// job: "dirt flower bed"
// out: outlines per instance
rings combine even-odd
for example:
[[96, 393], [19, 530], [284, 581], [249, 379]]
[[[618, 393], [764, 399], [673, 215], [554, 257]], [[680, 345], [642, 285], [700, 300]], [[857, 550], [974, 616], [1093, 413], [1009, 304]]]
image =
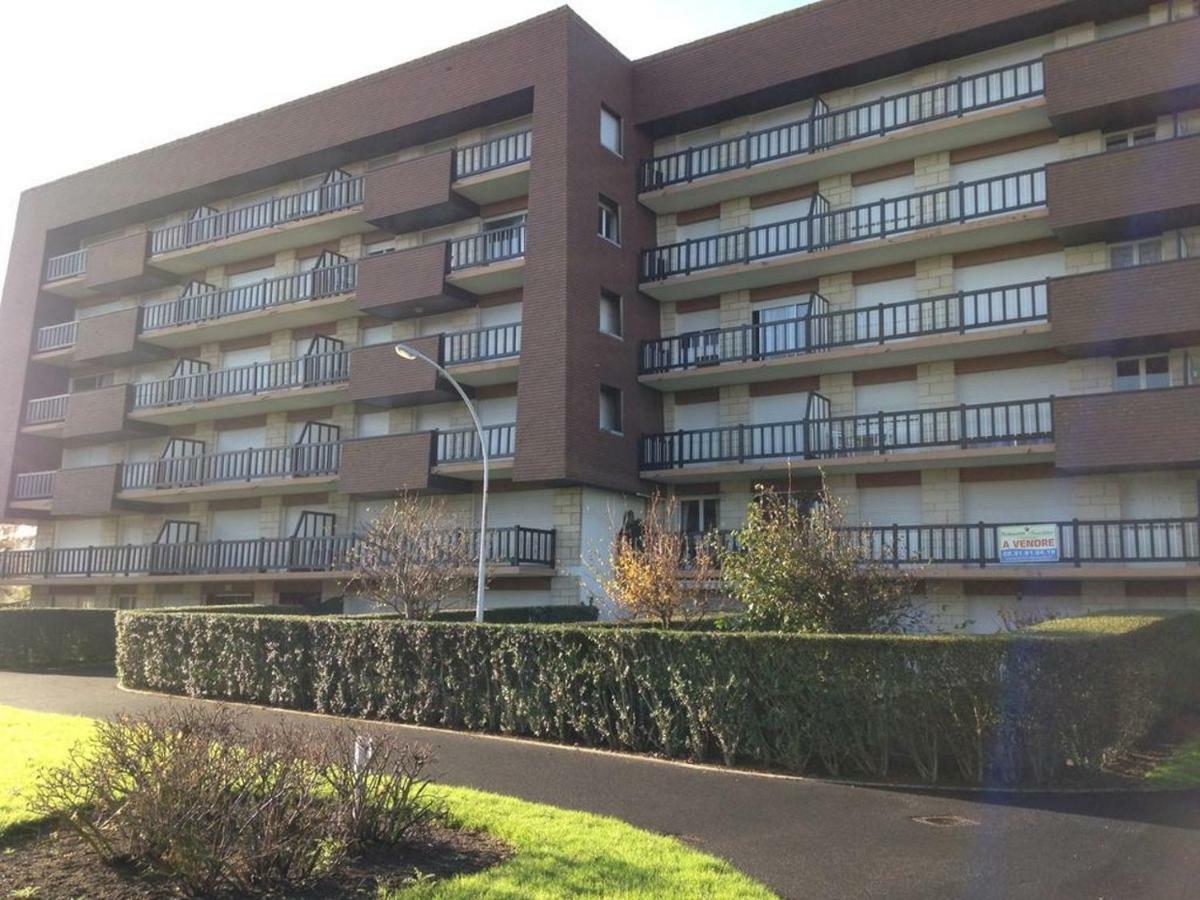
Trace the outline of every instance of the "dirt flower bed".
[[139, 717], [121, 716], [97, 724], [93, 738], [75, 745], [65, 763], [41, 772], [30, 805], [48, 825], [39, 833], [0, 855], [0, 895], [39, 897], [319, 897], [350, 896], [480, 870], [506, 857], [506, 847], [491, 838], [450, 828], [443, 805], [427, 793], [429, 752], [380, 735], [367, 736], [347, 729], [314, 735], [280, 723], [244, 728], [238, 716], [222, 708], [165, 710]]

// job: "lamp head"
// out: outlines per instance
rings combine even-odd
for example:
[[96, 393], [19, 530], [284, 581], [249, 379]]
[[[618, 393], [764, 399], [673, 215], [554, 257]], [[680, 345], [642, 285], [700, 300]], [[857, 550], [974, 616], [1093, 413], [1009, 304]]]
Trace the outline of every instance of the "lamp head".
[[401, 358], [407, 360], [412, 360], [417, 359], [415, 355], [408, 347], [401, 343], [399, 343], [394, 346], [394, 352]]

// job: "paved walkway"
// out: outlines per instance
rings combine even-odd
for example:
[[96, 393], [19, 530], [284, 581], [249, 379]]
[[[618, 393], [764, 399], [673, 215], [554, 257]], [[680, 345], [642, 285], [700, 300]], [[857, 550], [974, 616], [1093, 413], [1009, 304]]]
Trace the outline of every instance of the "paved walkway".
[[[715, 770], [528, 742], [397, 725], [380, 725], [435, 748], [439, 781], [480, 788], [569, 808], [613, 815], [646, 829], [677, 835], [689, 844], [722, 857], [786, 897], [991, 898], [1040, 897], [1087, 898], [1193, 898], [1200, 889], [1200, 793], [994, 796], [882, 790]], [[159, 705], [161, 698], [119, 691], [110, 676], [34, 675], [0, 672], [0, 704], [39, 710], [102, 717], [121, 710], [135, 711]], [[913, 821], [913, 816], [961, 816], [977, 824], [937, 828]], [[253, 711], [253, 716], [289, 716], [315, 728], [337, 720], [273, 711]]]

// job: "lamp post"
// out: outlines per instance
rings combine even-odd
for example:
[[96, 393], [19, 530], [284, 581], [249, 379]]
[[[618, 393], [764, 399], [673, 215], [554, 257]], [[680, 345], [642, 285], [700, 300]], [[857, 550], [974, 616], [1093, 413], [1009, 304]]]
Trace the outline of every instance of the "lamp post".
[[470, 415], [480, 443], [482, 462], [482, 489], [479, 531], [475, 621], [481, 624], [484, 620], [485, 598], [485, 551], [488, 491], [489, 487], [489, 458], [486, 438], [475, 408], [459, 382], [440, 364], [423, 353], [404, 343], [397, 343], [394, 347], [395, 353], [402, 359], [411, 361], [419, 359], [433, 367], [452, 385], [463, 401]]

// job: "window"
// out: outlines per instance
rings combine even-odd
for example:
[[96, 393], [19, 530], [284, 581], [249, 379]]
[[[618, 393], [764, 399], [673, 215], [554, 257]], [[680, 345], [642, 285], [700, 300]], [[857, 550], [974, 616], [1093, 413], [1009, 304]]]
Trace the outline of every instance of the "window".
[[1200, 385], [1200, 353], [1193, 353], [1189, 352], [1185, 358], [1184, 371], [1185, 385]]
[[623, 150], [622, 143], [622, 122], [621, 117], [602, 106], [600, 113], [600, 139], [601, 145], [618, 156], [622, 155]]
[[619, 205], [602, 195], [599, 198], [599, 212], [598, 235], [603, 238], [619, 245], [620, 241], [620, 220]]
[[599, 425], [601, 429], [616, 434], [623, 433], [622, 412], [622, 395], [621, 390], [603, 385], [600, 388], [600, 408]]
[[620, 338], [623, 333], [622, 299], [619, 295], [607, 290], [601, 290], [599, 309], [599, 330], [603, 333]]
[[718, 520], [719, 502], [716, 496], [681, 500], [679, 504], [680, 514], [680, 530], [687, 534], [699, 534], [718, 529]]
[[1122, 359], [1116, 361], [1115, 391], [1128, 391], [1170, 387], [1171, 382], [1168, 355], [1151, 356]]
[[1116, 269], [1151, 264], [1160, 262], [1162, 258], [1161, 240], [1157, 238], [1153, 240], [1110, 246], [1110, 267]]
[[364, 256], [371, 257], [387, 254], [395, 251], [395, 242], [394, 238], [389, 238], [366, 243], [364, 246]]
[[1105, 134], [1104, 138], [1105, 152], [1109, 152], [1156, 141], [1156, 125], [1152, 124], [1122, 131]]
[[73, 392], [87, 391], [110, 386], [114, 384], [114, 378], [113, 373], [108, 372], [86, 376], [78, 376], [71, 379], [70, 386], [70, 391]]

